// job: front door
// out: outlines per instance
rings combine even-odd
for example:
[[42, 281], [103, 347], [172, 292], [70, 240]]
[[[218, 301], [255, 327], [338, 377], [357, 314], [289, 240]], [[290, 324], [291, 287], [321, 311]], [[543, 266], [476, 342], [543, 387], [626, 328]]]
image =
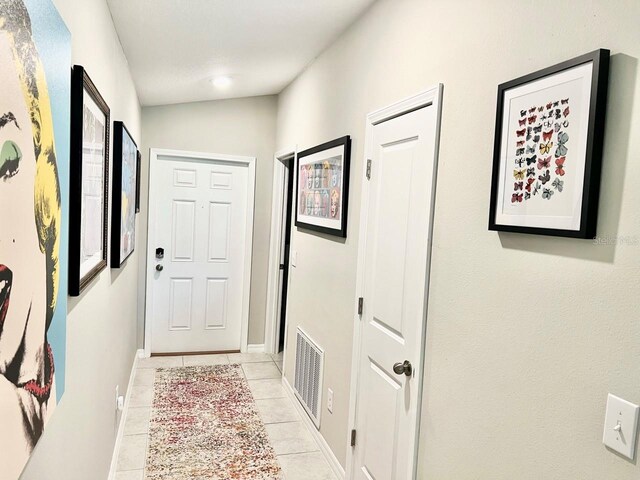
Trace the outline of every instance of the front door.
[[241, 349], [243, 324], [246, 330], [248, 310], [248, 277], [251, 258], [250, 249], [252, 232], [253, 190], [250, 164], [215, 159], [192, 158], [185, 153], [185, 157], [157, 155], [152, 166], [149, 229], [148, 281], [152, 288], [151, 311], [151, 353], [237, 351]]
[[353, 479], [407, 480], [414, 477], [422, 370], [423, 343], [426, 321], [426, 296], [431, 236], [436, 149], [437, 107], [430, 105], [377, 124], [370, 129], [370, 178], [368, 185], [368, 209], [365, 234], [366, 244], [364, 266], [364, 307], [361, 322], [361, 336], [356, 411], [356, 443], [354, 453]]

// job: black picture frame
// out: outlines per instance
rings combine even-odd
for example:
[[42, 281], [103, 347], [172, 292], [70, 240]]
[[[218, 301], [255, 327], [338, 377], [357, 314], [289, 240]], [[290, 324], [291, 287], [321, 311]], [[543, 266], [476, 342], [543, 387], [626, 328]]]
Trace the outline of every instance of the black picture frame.
[[[84, 68], [78, 64], [72, 67], [71, 81], [70, 134], [70, 164], [69, 261], [68, 287], [70, 296], [78, 296], [107, 266], [108, 236], [109, 171], [110, 109]], [[84, 157], [83, 153], [84, 139], [84, 121], [85, 95], [89, 96], [97, 106], [104, 116], [104, 149], [103, 154], [104, 162], [102, 176], [102, 222], [101, 243], [102, 253], [100, 261], [82, 276], [81, 271], [82, 234], [83, 178]]]
[[136, 207], [135, 212], [140, 214], [140, 207], [141, 185], [141, 153], [138, 149], [137, 153], [136, 172], [136, 201], [135, 205]]
[[[489, 218], [489, 230], [586, 239], [593, 239], [596, 234], [603, 146], [608, 85], [610, 50], [600, 49], [575, 58], [524, 76], [502, 84], [498, 86], [491, 195]], [[499, 201], [499, 191], [501, 179], [503, 151], [503, 135], [505, 112], [505, 93], [512, 89], [561, 73], [592, 62], [591, 86], [589, 96], [587, 129], [579, 132], [586, 136], [586, 150], [579, 225], [578, 229], [551, 228], [497, 223], [496, 218]]]
[[[133, 240], [134, 244], [129, 252], [121, 256], [122, 238], [122, 201], [124, 185], [123, 184], [123, 175], [124, 155], [123, 146], [125, 140], [131, 142], [135, 148], [136, 155], [135, 164], [133, 170], [137, 176], [138, 168], [138, 155], [137, 144], [131, 134], [122, 121], [114, 121], [113, 128], [113, 175], [111, 233], [111, 251], [110, 264], [111, 268], [120, 268], [126, 260], [133, 252], [135, 248], [135, 213], [137, 203], [134, 203]], [[138, 179], [136, 178], [134, 184], [135, 189], [133, 201], [137, 202], [137, 195]]]
[[[347, 135], [324, 143], [300, 152], [297, 156], [296, 161], [297, 182], [296, 189], [295, 227], [310, 230], [343, 238], [347, 237], [348, 204], [349, 192], [350, 168], [351, 138]], [[313, 223], [314, 220], [310, 218], [306, 221], [300, 220], [301, 212], [301, 179], [300, 174], [301, 170], [301, 166], [305, 158], [336, 148], [341, 146], [341, 157], [342, 161], [341, 170], [341, 180], [340, 184], [341, 188], [339, 195], [339, 206], [340, 216], [339, 225], [334, 228], [324, 225]], [[331, 186], [326, 185], [315, 186], [312, 190], [321, 190], [326, 194], [331, 191]], [[322, 208], [327, 209], [332, 208], [328, 203]]]

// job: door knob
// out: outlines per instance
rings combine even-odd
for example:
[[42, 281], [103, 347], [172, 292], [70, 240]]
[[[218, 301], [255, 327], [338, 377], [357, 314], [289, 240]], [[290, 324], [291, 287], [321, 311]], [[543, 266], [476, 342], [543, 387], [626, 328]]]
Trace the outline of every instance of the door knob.
[[155, 268], [157, 270], [155, 271], [161, 272], [163, 270], [163, 266], [161, 264], [157, 264]]
[[406, 359], [403, 363], [397, 362], [399, 363], [394, 364], [393, 368], [394, 372], [398, 375], [402, 375], [403, 374], [407, 376], [411, 376], [412, 374], [412, 367], [411, 363], [407, 360]]

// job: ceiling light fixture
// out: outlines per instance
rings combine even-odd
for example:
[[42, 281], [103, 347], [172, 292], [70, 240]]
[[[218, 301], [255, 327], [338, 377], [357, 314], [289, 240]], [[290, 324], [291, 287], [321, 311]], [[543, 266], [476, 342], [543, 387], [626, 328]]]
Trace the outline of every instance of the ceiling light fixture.
[[215, 77], [212, 81], [213, 85], [218, 88], [224, 88], [228, 87], [232, 84], [232, 80], [230, 77], [226, 76], [221, 76], [219, 77]]

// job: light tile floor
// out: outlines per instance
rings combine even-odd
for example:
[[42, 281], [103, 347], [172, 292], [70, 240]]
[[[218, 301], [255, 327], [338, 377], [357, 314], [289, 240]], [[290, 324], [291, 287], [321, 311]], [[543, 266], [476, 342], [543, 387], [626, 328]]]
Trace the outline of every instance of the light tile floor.
[[259, 354], [229, 354], [174, 357], [155, 357], [139, 360], [125, 422], [124, 435], [118, 458], [116, 480], [144, 480], [144, 471], [148, 441], [149, 424], [153, 397], [153, 385], [156, 368], [170, 367], [240, 363], [262, 418], [286, 480], [336, 480], [334, 475], [310, 432], [300, 418], [281, 384], [282, 355]]

